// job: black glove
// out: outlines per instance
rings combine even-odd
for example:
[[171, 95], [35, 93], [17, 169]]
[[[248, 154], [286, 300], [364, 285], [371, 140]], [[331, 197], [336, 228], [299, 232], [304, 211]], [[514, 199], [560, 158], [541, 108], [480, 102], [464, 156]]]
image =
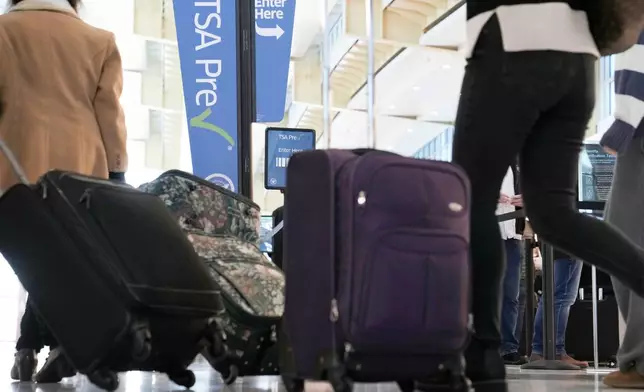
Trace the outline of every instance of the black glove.
[[125, 183], [125, 173], [123, 172], [109, 172], [109, 179], [114, 181], [119, 182]]

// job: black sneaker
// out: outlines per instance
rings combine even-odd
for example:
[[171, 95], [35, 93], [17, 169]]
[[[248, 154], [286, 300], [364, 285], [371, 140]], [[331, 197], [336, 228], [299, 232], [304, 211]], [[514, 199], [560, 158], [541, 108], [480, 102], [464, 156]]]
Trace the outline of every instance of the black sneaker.
[[504, 363], [507, 365], [520, 365], [518, 366], [525, 364], [529, 362], [528, 358], [525, 356], [523, 356], [516, 352], [512, 353], [509, 353], [503, 356]]
[[74, 377], [76, 372], [59, 347], [51, 350], [45, 363], [35, 377], [35, 381], [38, 383], [59, 383], [63, 378]]
[[31, 382], [35, 371], [37, 366], [37, 358], [36, 354], [34, 350], [26, 349], [22, 349], [15, 353], [14, 365], [11, 369], [11, 378], [14, 380], [24, 382]]

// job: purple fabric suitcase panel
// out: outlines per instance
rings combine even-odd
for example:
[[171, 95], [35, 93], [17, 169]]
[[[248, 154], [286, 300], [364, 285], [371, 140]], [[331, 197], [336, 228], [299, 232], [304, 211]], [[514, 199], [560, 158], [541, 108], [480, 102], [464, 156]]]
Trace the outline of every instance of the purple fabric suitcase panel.
[[303, 378], [315, 379], [320, 376], [320, 357], [333, 352], [344, 342], [333, 338], [337, 325], [330, 320], [331, 306], [335, 293], [336, 260], [335, 251], [335, 200], [336, 174], [341, 166], [356, 157], [348, 150], [314, 150], [295, 154], [289, 162], [287, 176], [289, 184], [285, 193], [284, 214], [284, 245], [283, 268], [285, 275], [285, 298], [284, 327], [288, 332], [289, 341], [292, 348], [294, 372]]
[[458, 352], [464, 347], [468, 334], [469, 272], [469, 184], [463, 172], [450, 163], [412, 159], [375, 150], [350, 161], [338, 173], [336, 193], [336, 229], [338, 278], [337, 295], [341, 325], [346, 341], [350, 342], [356, 352], [367, 353], [372, 352], [398, 354], [446, 354]]

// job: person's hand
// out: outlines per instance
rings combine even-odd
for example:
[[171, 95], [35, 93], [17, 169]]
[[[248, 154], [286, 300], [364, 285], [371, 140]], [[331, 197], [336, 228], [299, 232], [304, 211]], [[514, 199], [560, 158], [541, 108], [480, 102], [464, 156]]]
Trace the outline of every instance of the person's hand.
[[512, 197], [510, 201], [510, 204], [516, 207], [523, 207], [523, 204], [522, 195], [516, 195]]
[[534, 267], [536, 271], [541, 271], [542, 269], [542, 259], [540, 255], [538, 257], [534, 257], [533, 259]]
[[614, 150], [608, 147], [604, 146], [603, 145], [603, 150], [609, 154], [615, 156], [617, 155], [617, 152]]
[[511, 201], [511, 197], [503, 193], [501, 193], [499, 197], [499, 204], [509, 204]]

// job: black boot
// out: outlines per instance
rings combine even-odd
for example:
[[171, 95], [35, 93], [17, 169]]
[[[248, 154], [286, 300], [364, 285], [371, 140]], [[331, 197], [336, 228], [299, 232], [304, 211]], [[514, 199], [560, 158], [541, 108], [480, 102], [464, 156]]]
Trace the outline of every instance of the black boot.
[[64, 378], [72, 377], [76, 375], [76, 371], [65, 356], [60, 348], [55, 348], [51, 350], [45, 363], [39, 372], [35, 375], [35, 381], [39, 383], [58, 383]]
[[465, 353], [466, 367], [466, 376], [461, 383], [458, 377], [454, 378], [454, 372], [445, 372], [441, 375], [435, 378], [418, 381], [416, 386], [417, 390], [425, 392], [457, 392], [473, 390], [475, 392], [508, 392], [507, 385], [504, 361], [500, 354], [498, 347], [494, 347], [486, 345], [473, 338]]
[[506, 374], [504, 361], [499, 351], [499, 347], [494, 347], [486, 344], [474, 338], [471, 342], [465, 354], [466, 362], [466, 374], [471, 381], [475, 392], [507, 392]]
[[22, 349], [15, 353], [14, 365], [11, 370], [11, 378], [14, 380], [24, 382], [31, 382], [35, 371], [37, 366], [37, 360], [36, 351], [29, 349]]

